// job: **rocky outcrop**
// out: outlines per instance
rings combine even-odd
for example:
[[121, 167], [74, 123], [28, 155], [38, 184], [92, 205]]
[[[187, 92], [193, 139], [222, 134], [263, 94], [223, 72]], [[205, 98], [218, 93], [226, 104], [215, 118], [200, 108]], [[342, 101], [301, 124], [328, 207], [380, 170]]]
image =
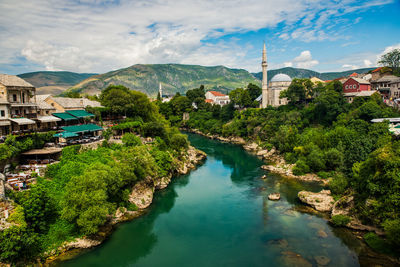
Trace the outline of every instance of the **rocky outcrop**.
[[139, 209], [143, 209], [148, 207], [152, 202], [155, 189], [153, 179], [152, 181], [151, 177], [147, 177], [146, 179], [135, 184], [132, 189], [131, 193], [129, 197], [129, 202], [130, 202], [136, 205]]
[[350, 216], [350, 213], [353, 208], [354, 210], [354, 197], [352, 196], [344, 196], [334, 203], [333, 208], [332, 206], [331, 216], [341, 215]]
[[275, 201], [280, 200], [281, 197], [279, 193], [272, 193], [268, 195], [268, 199], [270, 200], [274, 200]]
[[315, 210], [323, 212], [330, 212], [332, 209], [333, 205], [335, 202], [331, 194], [330, 190], [322, 190], [321, 192], [315, 193], [307, 191], [300, 191], [298, 194], [299, 199], [304, 203], [314, 208]]
[[197, 164], [204, 160], [205, 159], [207, 155], [202, 151], [198, 150], [191, 146], [187, 149], [187, 154], [185, 155], [183, 160], [181, 164], [177, 169], [177, 173], [180, 174], [187, 174], [190, 170], [195, 168]]

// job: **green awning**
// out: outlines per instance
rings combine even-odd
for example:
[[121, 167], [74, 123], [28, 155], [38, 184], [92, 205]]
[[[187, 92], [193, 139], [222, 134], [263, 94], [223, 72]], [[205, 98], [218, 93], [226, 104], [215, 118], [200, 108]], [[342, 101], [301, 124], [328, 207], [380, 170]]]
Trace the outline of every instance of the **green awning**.
[[84, 110], [67, 110], [66, 112], [78, 118], [94, 117], [95, 115]]
[[400, 125], [398, 125], [393, 128], [400, 128]]
[[58, 133], [53, 135], [53, 137], [58, 137], [67, 138], [80, 136], [78, 134], [71, 132], [63, 131], [65, 132]]
[[103, 128], [95, 124], [85, 124], [81, 125], [77, 125], [69, 126], [60, 127], [64, 130], [68, 132], [78, 133], [91, 132], [102, 130], [103, 130]]
[[57, 117], [65, 121], [75, 120], [79, 119], [78, 118], [71, 115], [65, 112], [61, 113], [53, 113], [52, 115]]

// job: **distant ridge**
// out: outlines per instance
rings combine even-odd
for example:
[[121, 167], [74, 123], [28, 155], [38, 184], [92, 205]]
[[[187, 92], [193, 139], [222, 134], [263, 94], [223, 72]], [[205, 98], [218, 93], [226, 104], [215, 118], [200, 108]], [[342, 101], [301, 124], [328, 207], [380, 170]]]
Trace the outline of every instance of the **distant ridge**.
[[[99, 93], [108, 86], [112, 84], [117, 85], [121, 84], [133, 90], [141, 91], [153, 97], [157, 94], [160, 81], [165, 93], [175, 94], [176, 92], [183, 93], [190, 89], [196, 88], [203, 84], [207, 90], [215, 90], [226, 93], [233, 89], [246, 86], [249, 83], [254, 83], [261, 86], [262, 73], [250, 73], [243, 69], [234, 69], [223, 66], [217, 66], [209, 67], [197, 65], [171, 64], [139, 64], [128, 67], [108, 72], [103, 74], [83, 73], [77, 73], [65, 71], [42, 71], [19, 74], [18, 76], [24, 79], [35, 86], [38, 94], [52, 94], [56, 95], [61, 94], [68, 90], [91, 94], [95, 94]], [[322, 73], [311, 70], [291, 67], [277, 69], [268, 71], [268, 80], [278, 73], [283, 73], [288, 75], [293, 78], [309, 78], [314, 76], [324, 80], [330, 80], [350, 75], [354, 72], [359, 73], [365, 73], [375, 68], [366, 68], [337, 72], [330, 72]]]
[[77, 73], [65, 71], [40, 71], [36, 72], [25, 73], [17, 75], [30, 83], [35, 86], [37, 90], [36, 93], [39, 94], [47, 94], [58, 95], [64, 92], [69, 88], [74, 85], [91, 76], [96, 75], [91, 73]]
[[184, 93], [188, 90], [204, 85], [208, 89], [212, 89], [226, 93], [233, 89], [246, 86], [249, 83], [253, 83], [260, 84], [260, 81], [247, 71], [243, 69], [233, 69], [222, 66], [216, 66], [210, 67], [195, 65], [171, 64], [138, 64], [129, 67], [90, 77], [71, 88], [70, 90], [92, 94], [96, 94], [110, 85], [123, 85], [133, 90], [137, 90], [146, 93], [151, 96], [156, 96], [160, 82], [163, 87], [163, 92], [173, 94], [177, 92]]
[[[339, 72], [330, 72], [322, 73], [306, 69], [297, 68], [289, 67], [284, 67], [286, 68], [282, 68], [268, 71], [268, 80], [269, 80], [275, 75], [279, 73], [287, 74], [288, 75], [292, 78], [305, 78], [318, 77], [319, 79], [326, 80], [332, 80], [337, 78], [344, 77], [348, 76], [354, 72], [359, 74], [363, 73], [367, 73], [367, 72], [372, 70], [376, 68], [364, 68], [358, 69]], [[257, 79], [262, 80], [262, 72], [257, 72], [259, 73], [253, 73], [253, 74]]]

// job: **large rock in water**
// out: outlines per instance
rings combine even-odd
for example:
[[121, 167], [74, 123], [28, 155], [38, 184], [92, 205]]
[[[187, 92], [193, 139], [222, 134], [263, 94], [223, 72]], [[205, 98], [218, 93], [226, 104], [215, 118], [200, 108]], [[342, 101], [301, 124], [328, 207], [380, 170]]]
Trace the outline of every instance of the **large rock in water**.
[[323, 212], [327, 212], [331, 211], [334, 203], [335, 202], [331, 194], [330, 190], [322, 190], [321, 192], [315, 193], [307, 191], [300, 191], [298, 194], [299, 199], [304, 203], [308, 204], [309, 205], [315, 209], [315, 210]]

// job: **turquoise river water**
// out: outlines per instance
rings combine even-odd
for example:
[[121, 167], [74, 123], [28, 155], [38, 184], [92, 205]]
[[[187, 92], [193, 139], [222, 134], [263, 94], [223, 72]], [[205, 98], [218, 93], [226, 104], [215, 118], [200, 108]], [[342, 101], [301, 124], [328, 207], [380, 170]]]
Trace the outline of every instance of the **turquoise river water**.
[[[304, 190], [318, 191], [322, 188], [317, 184], [303, 183], [267, 173], [259, 167], [264, 163], [255, 156], [244, 151], [241, 147], [212, 140], [197, 135], [189, 134], [189, 138], [193, 146], [206, 152], [208, 157], [205, 163], [189, 174], [175, 178], [168, 188], [156, 193], [154, 201], [146, 214], [132, 221], [119, 225], [106, 242], [99, 246], [59, 265], [66, 266], [231, 266], [319, 266], [316, 259], [327, 266], [359, 266], [359, 256], [362, 245], [360, 241], [345, 229], [332, 228], [322, 216], [301, 212], [303, 206], [297, 201], [297, 191]], [[269, 201], [267, 195], [273, 192], [281, 192], [281, 201]], [[259, 178], [264, 174], [269, 175], [265, 181]]]

